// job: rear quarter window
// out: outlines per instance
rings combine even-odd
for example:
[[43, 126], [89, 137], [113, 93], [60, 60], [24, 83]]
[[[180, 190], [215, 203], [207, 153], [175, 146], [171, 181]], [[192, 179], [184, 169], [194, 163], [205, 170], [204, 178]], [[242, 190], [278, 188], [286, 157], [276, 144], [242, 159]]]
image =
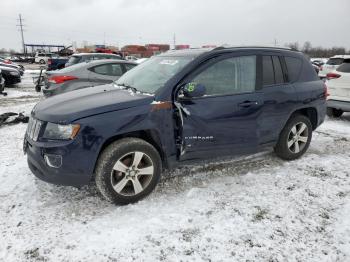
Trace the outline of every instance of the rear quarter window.
[[285, 61], [288, 73], [289, 82], [294, 82], [298, 81], [300, 73], [302, 69], [302, 60], [298, 58], [292, 57], [285, 57]]

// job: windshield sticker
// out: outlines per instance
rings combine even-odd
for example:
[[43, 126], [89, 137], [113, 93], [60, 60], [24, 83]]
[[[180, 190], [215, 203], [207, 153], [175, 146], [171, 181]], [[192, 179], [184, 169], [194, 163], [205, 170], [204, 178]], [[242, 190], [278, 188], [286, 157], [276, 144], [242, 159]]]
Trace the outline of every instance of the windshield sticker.
[[165, 65], [169, 65], [173, 66], [177, 64], [179, 61], [177, 60], [161, 60], [159, 64]]

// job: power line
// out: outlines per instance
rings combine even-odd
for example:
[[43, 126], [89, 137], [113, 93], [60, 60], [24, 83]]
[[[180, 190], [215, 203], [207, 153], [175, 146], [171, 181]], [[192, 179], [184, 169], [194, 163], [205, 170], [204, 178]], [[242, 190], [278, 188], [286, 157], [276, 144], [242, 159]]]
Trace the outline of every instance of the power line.
[[26, 53], [24, 38], [23, 29], [24, 24], [22, 22], [22, 18], [20, 13], [19, 16], [19, 25], [16, 26], [20, 27], [20, 29], [22, 41], [23, 52]]

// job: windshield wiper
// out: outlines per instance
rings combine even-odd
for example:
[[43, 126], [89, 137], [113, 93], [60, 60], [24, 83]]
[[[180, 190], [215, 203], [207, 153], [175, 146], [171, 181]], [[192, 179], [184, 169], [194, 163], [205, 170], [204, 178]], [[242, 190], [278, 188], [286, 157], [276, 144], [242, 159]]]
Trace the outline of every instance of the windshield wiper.
[[120, 84], [116, 84], [119, 86], [125, 87], [124, 88], [124, 89], [128, 90], [132, 90], [135, 94], [137, 91], [137, 89], [136, 88], [131, 86], [124, 83]]

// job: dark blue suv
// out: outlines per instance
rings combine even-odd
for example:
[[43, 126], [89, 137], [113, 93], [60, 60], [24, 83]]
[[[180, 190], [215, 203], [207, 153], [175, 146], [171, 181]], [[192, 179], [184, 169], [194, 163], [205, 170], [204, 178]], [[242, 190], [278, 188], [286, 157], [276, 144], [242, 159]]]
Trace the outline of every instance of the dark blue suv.
[[212, 160], [232, 155], [253, 153], [272, 147], [278, 156], [287, 160], [293, 160], [303, 155], [309, 146], [313, 131], [324, 121], [326, 110], [326, 101], [327, 91], [323, 82], [319, 80], [310, 62], [299, 52], [281, 48], [247, 47], [230, 48], [202, 49], [171, 51], [152, 58], [129, 71], [113, 84], [79, 90], [53, 97], [38, 103], [32, 111], [24, 142], [24, 150], [27, 154], [30, 169], [39, 178], [50, 183], [80, 187], [94, 180], [98, 189], [105, 198], [117, 204], [125, 204], [137, 201], [149, 194], [155, 188], [163, 169], [205, 160]]

